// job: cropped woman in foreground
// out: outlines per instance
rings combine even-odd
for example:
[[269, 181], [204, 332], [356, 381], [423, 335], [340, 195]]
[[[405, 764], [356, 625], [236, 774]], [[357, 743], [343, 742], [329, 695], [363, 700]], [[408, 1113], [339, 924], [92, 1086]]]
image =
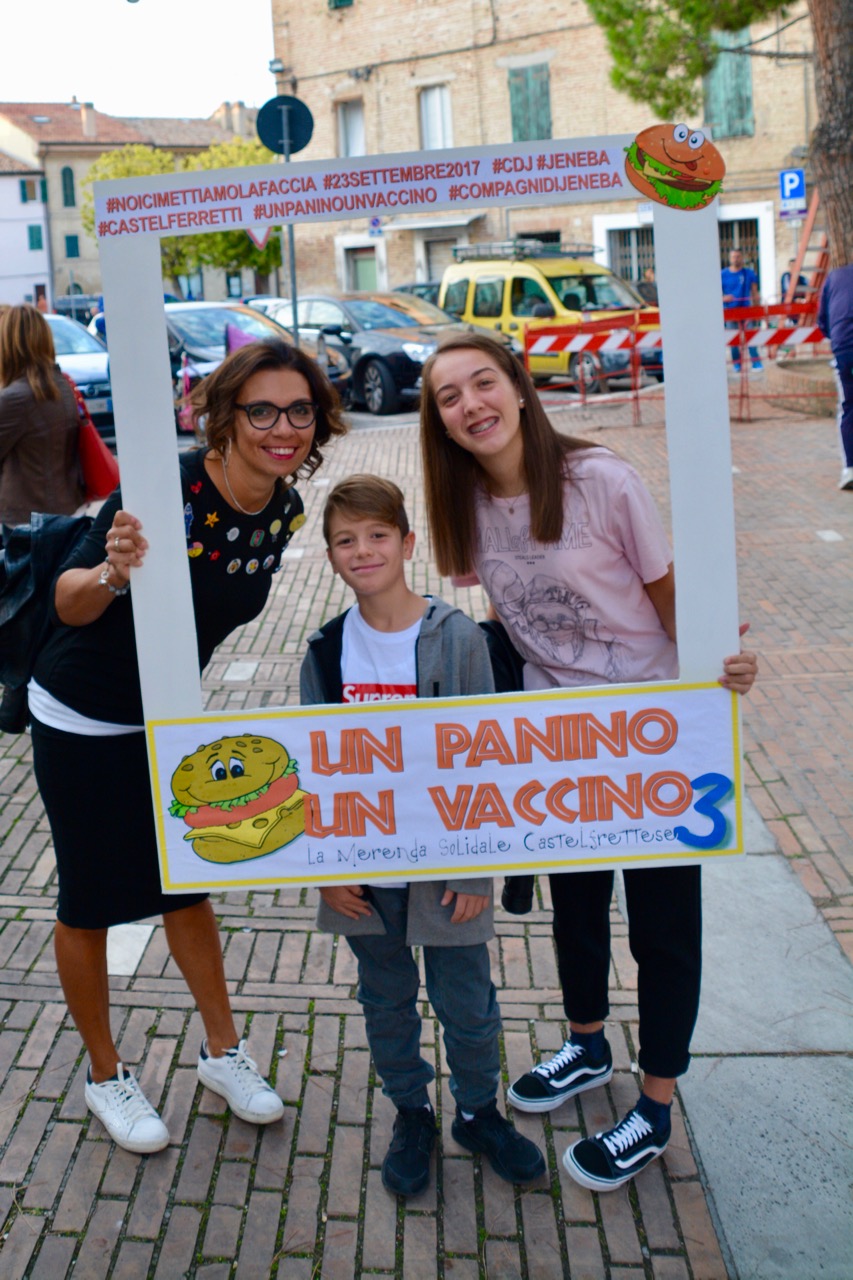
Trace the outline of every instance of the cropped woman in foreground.
[[[428, 518], [439, 572], [468, 583], [479, 581], [524, 662], [525, 690], [671, 679], [676, 676], [674, 573], [668, 544], [650, 496], [632, 467], [608, 450], [555, 432], [543, 411], [530, 378], [514, 357], [486, 336], [472, 334], [450, 339], [424, 365], [421, 415], [421, 443]], [[676, 1078], [688, 1069], [690, 1040], [698, 1009], [701, 965], [700, 867], [676, 866], [624, 871], [630, 947], [639, 968], [640, 1066], [645, 1076], [639, 1102], [615, 1128], [574, 1144], [563, 1158], [568, 1172], [585, 1186], [604, 1192], [622, 1185], [664, 1151], [670, 1136], [670, 1110]], [[609, 1082], [613, 1059], [603, 1031], [608, 1004], [612, 870], [550, 875], [559, 974], [571, 1035], [558, 1054], [515, 1081], [507, 1096], [516, 1108], [530, 1112], [551, 1111], [580, 1092]], [[751, 687], [758, 667], [754, 654], [742, 653], [726, 659], [721, 684], [742, 694]]]
[[0, 312], [0, 524], [27, 524], [33, 511], [64, 515], [71, 515], [84, 500], [78, 456], [79, 417], [73, 391], [57, 365], [51, 329], [35, 306], [24, 305], [7, 307]]
[[[256, 1069], [235, 1027], [226, 988], [217, 923], [207, 894], [166, 895], [161, 892], [132, 613], [131, 576], [142, 566], [147, 546], [139, 520], [123, 509], [118, 491], [105, 504], [91, 530], [57, 574], [54, 597], [56, 628], [39, 656], [29, 694], [36, 777], [51, 824], [58, 866], [59, 892], [55, 944], [58, 971], [69, 1009], [90, 1055], [86, 1102], [118, 1144], [133, 1152], [153, 1152], [169, 1144], [169, 1133], [130, 1071], [122, 1065], [111, 1031], [106, 949], [108, 926], [162, 914], [170, 950], [198, 1005], [207, 1034], [198, 1059], [198, 1077], [246, 1121], [268, 1124], [284, 1114], [280, 1099]], [[261, 612], [284, 549], [305, 518], [293, 479], [310, 476], [322, 463], [322, 447], [345, 430], [335, 392], [314, 362], [287, 344], [256, 342], [231, 354], [193, 393], [195, 416], [204, 417], [208, 447], [181, 458], [182, 501], [201, 669], [207, 665], [217, 644]]]

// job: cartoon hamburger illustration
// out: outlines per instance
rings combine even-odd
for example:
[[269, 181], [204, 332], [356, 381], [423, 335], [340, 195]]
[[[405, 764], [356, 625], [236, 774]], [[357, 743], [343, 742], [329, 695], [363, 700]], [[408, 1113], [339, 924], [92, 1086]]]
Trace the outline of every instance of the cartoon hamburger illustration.
[[191, 827], [183, 839], [191, 841], [196, 854], [204, 860], [219, 863], [233, 863], [264, 856], [286, 845], [304, 832], [304, 791], [300, 790], [296, 763], [281, 744], [268, 737], [246, 735], [220, 738], [183, 758], [170, 780], [175, 798], [168, 812]]
[[719, 151], [699, 130], [690, 130], [686, 124], [657, 124], [640, 132], [627, 150], [625, 172], [632, 185], [646, 197], [673, 208], [688, 210], [701, 209], [708, 205], [721, 190], [726, 166]]

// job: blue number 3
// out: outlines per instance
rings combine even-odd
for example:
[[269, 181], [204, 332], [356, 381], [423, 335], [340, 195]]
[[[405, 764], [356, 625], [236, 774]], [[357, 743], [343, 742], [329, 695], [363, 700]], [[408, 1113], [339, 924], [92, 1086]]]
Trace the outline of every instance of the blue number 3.
[[694, 793], [698, 790], [708, 788], [707, 794], [696, 800], [692, 806], [695, 812], [710, 819], [712, 823], [711, 831], [704, 835], [696, 835], [683, 826], [676, 826], [673, 833], [677, 839], [691, 848], [702, 849], [712, 849], [720, 845], [723, 841], [728, 829], [728, 821], [718, 807], [732, 792], [732, 781], [724, 775], [709, 771], [691, 782]]

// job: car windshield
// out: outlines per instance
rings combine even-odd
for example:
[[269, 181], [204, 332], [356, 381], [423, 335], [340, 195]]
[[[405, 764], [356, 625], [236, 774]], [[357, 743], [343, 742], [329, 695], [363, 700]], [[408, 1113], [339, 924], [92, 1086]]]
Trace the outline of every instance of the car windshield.
[[277, 335], [286, 337], [281, 328], [260, 313], [253, 314], [233, 308], [221, 307], [207, 307], [195, 309], [168, 311], [169, 323], [182, 342], [191, 349], [206, 348], [225, 348], [226, 342], [225, 332], [228, 325], [232, 325], [254, 338], [265, 341]]
[[380, 301], [373, 299], [348, 299], [346, 305], [360, 329], [368, 330], [384, 328], [393, 328], [416, 327], [424, 325], [447, 324], [449, 317], [443, 311], [422, 299], [409, 295], [400, 295], [400, 301]]
[[647, 306], [626, 282], [614, 275], [571, 275], [547, 277], [561, 303], [570, 310], [592, 311], [614, 308], [635, 308]]
[[48, 316], [47, 318], [52, 334], [56, 355], [83, 355], [96, 353], [103, 354], [105, 350], [104, 345], [77, 322], [58, 316]]

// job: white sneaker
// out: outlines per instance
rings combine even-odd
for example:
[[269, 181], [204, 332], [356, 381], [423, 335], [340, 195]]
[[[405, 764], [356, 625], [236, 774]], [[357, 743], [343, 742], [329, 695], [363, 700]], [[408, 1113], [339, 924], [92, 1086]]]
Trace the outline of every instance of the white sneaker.
[[841, 477], [839, 483], [839, 489], [844, 490], [849, 490], [853, 489], [853, 467], [845, 467], [841, 470]]
[[279, 1120], [285, 1114], [282, 1100], [259, 1072], [255, 1063], [246, 1052], [246, 1040], [241, 1040], [237, 1047], [226, 1051], [222, 1057], [216, 1058], [208, 1055], [206, 1039], [199, 1055], [197, 1070], [200, 1081], [209, 1089], [225, 1098], [231, 1110], [241, 1118], [251, 1123], [266, 1124]]
[[89, 1108], [98, 1118], [117, 1145], [131, 1152], [145, 1154], [161, 1150], [169, 1145], [169, 1132], [160, 1117], [143, 1093], [133, 1073], [118, 1063], [115, 1078], [99, 1084], [92, 1082], [88, 1073], [85, 1088], [85, 1100]]

